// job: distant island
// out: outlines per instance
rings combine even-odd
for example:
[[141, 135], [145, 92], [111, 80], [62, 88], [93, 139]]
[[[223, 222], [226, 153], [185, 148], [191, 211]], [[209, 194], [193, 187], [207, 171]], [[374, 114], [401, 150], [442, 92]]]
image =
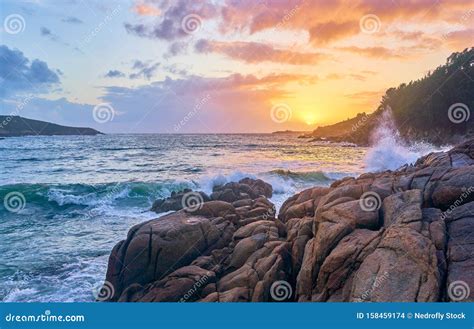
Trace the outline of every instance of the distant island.
[[10, 116], [0, 115], [0, 137], [16, 137], [32, 135], [44, 136], [63, 135], [93, 135], [104, 134], [94, 129], [85, 127], [74, 127], [64, 126], [48, 122], [29, 119], [18, 116]]
[[297, 134], [302, 135], [300, 134], [305, 134], [312, 133], [309, 131], [297, 131], [289, 130], [286, 130], [282, 131], [275, 131], [271, 133], [274, 134]]
[[445, 64], [440, 66], [419, 80], [404, 83], [395, 88], [389, 88], [382, 98], [379, 106], [372, 114], [360, 113], [356, 116], [335, 124], [319, 127], [312, 132], [299, 137], [309, 138], [313, 141], [326, 140], [334, 142], [349, 142], [361, 145], [370, 145], [373, 131], [387, 118], [382, 115], [389, 110], [391, 118], [402, 139], [406, 141], [423, 141], [438, 145], [459, 143], [474, 136], [474, 115], [470, 116], [474, 106], [474, 55], [474, 48], [469, 48], [461, 52], [454, 53], [449, 56]]

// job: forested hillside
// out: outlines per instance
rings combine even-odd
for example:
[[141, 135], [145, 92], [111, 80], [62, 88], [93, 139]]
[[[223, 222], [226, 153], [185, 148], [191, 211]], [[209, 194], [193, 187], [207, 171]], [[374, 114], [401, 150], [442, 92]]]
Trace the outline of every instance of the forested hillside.
[[29, 119], [18, 116], [6, 116], [0, 115], [0, 137], [14, 137], [31, 135], [36, 136], [45, 135], [49, 136], [56, 135], [95, 135], [102, 133], [92, 128], [80, 127], [73, 127], [63, 126], [43, 121]]
[[321, 127], [313, 131], [310, 137], [319, 138], [326, 138], [336, 141], [347, 141], [362, 144], [370, 144], [371, 133], [379, 124], [382, 112], [387, 109], [391, 109], [395, 123], [402, 137], [409, 141], [422, 140], [437, 144], [447, 144], [459, 142], [474, 134], [474, 119], [471, 113], [474, 109], [474, 47], [458, 53], [454, 53], [448, 57], [445, 64], [440, 66], [421, 79], [402, 84], [395, 88], [388, 89], [382, 98], [379, 106], [371, 115], [360, 114], [356, 117], [334, 125]]

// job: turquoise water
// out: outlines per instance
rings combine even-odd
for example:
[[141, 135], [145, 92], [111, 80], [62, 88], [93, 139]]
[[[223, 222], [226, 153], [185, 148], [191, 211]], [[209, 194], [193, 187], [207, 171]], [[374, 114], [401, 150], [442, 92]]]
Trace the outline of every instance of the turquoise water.
[[272, 201], [279, 206], [289, 196], [309, 186], [329, 184], [335, 179], [364, 172], [364, 159], [367, 149], [363, 148], [311, 143], [295, 136], [265, 135], [106, 135], [100, 136], [27, 137], [0, 139], [2, 161], [0, 175], [0, 283], [0, 301], [93, 301], [93, 290], [104, 280], [108, 256], [113, 246], [125, 236], [130, 227], [145, 220], [158, 217], [147, 210], [156, 198], [168, 196], [173, 191], [189, 187], [209, 192], [213, 185], [249, 176], [262, 178], [273, 185], [275, 192]]

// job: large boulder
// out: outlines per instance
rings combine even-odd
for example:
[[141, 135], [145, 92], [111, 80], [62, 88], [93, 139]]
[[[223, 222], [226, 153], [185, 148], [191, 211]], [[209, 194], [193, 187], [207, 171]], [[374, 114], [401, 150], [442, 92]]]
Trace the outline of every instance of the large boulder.
[[235, 228], [231, 221], [222, 221], [219, 217], [209, 218], [199, 215], [189, 214], [183, 211], [179, 211], [138, 225], [131, 229], [126, 239], [115, 246], [109, 259], [109, 263], [106, 280], [114, 286], [115, 294], [114, 298], [118, 298], [123, 290], [131, 284], [144, 284], [159, 280], [180, 267], [188, 265], [198, 257], [211, 251], [216, 248], [221, 248], [231, 241]]
[[252, 199], [256, 199], [261, 196], [269, 198], [272, 196], [273, 190], [271, 185], [259, 179], [244, 178], [238, 182], [231, 182], [224, 185], [219, 186], [215, 186], [211, 195], [211, 199], [216, 200], [220, 200], [228, 202], [234, 202], [239, 200]]

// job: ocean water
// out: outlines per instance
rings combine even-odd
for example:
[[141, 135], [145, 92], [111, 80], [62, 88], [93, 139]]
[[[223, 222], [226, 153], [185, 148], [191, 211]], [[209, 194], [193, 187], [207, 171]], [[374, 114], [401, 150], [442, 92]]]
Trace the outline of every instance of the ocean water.
[[[278, 207], [290, 196], [310, 186], [326, 186], [336, 179], [360, 174], [367, 168], [373, 169], [374, 163], [365, 163], [368, 148], [310, 142], [293, 135], [164, 135], [116, 135], [6, 138], [0, 141], [0, 151], [2, 156], [0, 175], [0, 283], [0, 300], [28, 302], [39, 301], [94, 301], [93, 292], [104, 280], [109, 253], [115, 244], [126, 237], [129, 227], [159, 215], [148, 211], [154, 199], [167, 196], [186, 187], [210, 192], [213, 186], [245, 177], [258, 177], [272, 184], [274, 191], [273, 201]], [[391, 166], [403, 164], [404, 159], [389, 159]]]

